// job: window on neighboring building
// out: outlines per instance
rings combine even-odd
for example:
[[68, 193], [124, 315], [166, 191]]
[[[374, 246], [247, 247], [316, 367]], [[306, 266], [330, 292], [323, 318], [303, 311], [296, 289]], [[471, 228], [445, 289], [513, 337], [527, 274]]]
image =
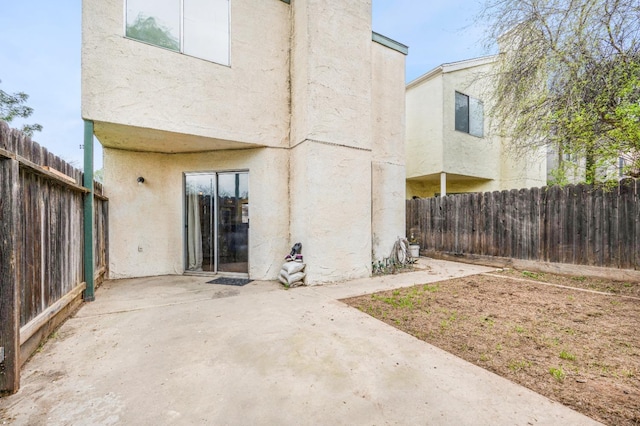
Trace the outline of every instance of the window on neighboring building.
[[619, 177], [624, 177], [625, 175], [627, 164], [627, 162], [625, 158], [621, 156], [618, 159], [618, 167]]
[[482, 101], [468, 96], [458, 92], [455, 92], [455, 130], [471, 134], [472, 136], [483, 137], [484, 129], [484, 109]]
[[222, 64], [229, 65], [229, 0], [126, 0], [126, 33], [127, 37], [196, 57]]

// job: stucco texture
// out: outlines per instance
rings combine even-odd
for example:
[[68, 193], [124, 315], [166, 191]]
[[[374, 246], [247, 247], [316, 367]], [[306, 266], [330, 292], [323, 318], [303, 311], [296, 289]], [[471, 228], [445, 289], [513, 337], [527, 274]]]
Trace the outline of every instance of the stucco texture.
[[[289, 42], [290, 36], [289, 5], [280, 1], [231, 0], [231, 66], [225, 66], [147, 44], [124, 37], [124, 13], [123, 0], [83, 0], [82, 72], [82, 114], [84, 118], [100, 122], [127, 125], [210, 138], [211, 148], [216, 150], [215, 139], [236, 141], [271, 146], [287, 146], [289, 133]], [[110, 146], [109, 133], [103, 132], [101, 143]], [[129, 149], [136, 149], [134, 140]]]
[[404, 151], [405, 123], [405, 87], [404, 82], [405, 56], [398, 52], [373, 42], [372, 49], [372, 110], [373, 140], [371, 180], [372, 178], [372, 256], [376, 261], [390, 256], [393, 245], [397, 238], [405, 236], [405, 155]]
[[345, 1], [327, 2], [323, 0], [308, 0], [299, 2], [292, 2], [293, 25], [292, 52], [292, 123], [291, 144], [295, 145], [307, 139], [334, 143], [366, 149], [371, 149], [371, 75], [372, 71], [371, 56], [372, 35], [371, 28], [371, 1]]
[[[110, 274], [116, 278], [184, 273], [184, 173], [193, 172], [248, 171], [250, 215], [249, 248], [249, 278], [261, 280], [276, 279], [285, 256], [293, 243], [302, 242], [308, 285], [370, 276], [372, 258], [387, 257], [396, 238], [404, 235], [404, 54], [371, 41], [371, 1], [321, 1], [231, 0], [231, 65], [222, 66], [123, 37], [123, 0], [83, 0], [83, 117], [94, 122], [96, 135], [104, 147], [105, 186], [110, 200]], [[135, 183], [138, 176], [146, 178], [143, 186]]]
[[[443, 74], [443, 113], [444, 139], [446, 143], [446, 147], [443, 152], [444, 171], [448, 173], [486, 179], [499, 180], [500, 176], [501, 149], [500, 138], [489, 131], [489, 121], [486, 114], [491, 108], [490, 99], [485, 96], [488, 80], [480, 77], [489, 71], [489, 64], [467, 69]], [[477, 137], [467, 133], [455, 130], [455, 91], [480, 100], [484, 102], [484, 137]]]
[[[492, 56], [442, 65], [407, 85], [407, 125], [406, 146], [407, 170], [406, 197], [431, 197], [441, 192], [441, 174], [446, 173], [446, 193], [481, 192], [545, 185], [546, 180], [546, 159], [536, 154], [523, 159], [510, 154], [505, 140], [501, 137], [498, 129], [492, 128], [490, 116], [492, 105]], [[478, 137], [455, 129], [455, 92], [481, 100], [484, 107], [484, 136]]]
[[316, 284], [368, 276], [371, 268], [371, 155], [368, 151], [306, 140], [291, 151], [291, 239], [302, 242], [305, 261], [307, 265], [307, 284]]
[[407, 178], [417, 177], [443, 170], [443, 152], [445, 144], [437, 141], [443, 141], [444, 120], [443, 113], [443, 87], [442, 78], [437, 77], [428, 80], [417, 86], [406, 90], [406, 160]]
[[404, 185], [405, 169], [403, 165], [399, 165], [381, 162], [373, 162], [372, 167], [372, 258], [379, 261], [390, 256], [395, 241], [399, 238], [406, 236], [405, 227], [405, 189]]
[[[249, 170], [250, 231], [249, 238], [249, 275], [255, 279], [275, 279], [282, 264], [282, 259], [289, 251], [289, 211], [288, 154], [286, 150], [269, 148], [250, 150], [224, 151], [194, 154], [174, 154], [142, 153], [106, 148], [104, 153], [105, 187], [109, 202], [110, 278], [121, 278], [173, 274], [182, 274], [185, 269], [184, 260], [184, 172], [230, 171]], [[146, 180], [142, 185], [136, 184], [140, 175]]]

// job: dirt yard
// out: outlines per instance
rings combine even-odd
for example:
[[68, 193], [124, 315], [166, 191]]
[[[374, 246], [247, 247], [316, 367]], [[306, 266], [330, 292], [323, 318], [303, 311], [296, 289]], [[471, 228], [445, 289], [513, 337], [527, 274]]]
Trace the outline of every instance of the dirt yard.
[[640, 425], [640, 283], [620, 282], [583, 277], [570, 277], [511, 270], [480, 275], [349, 299], [344, 302], [397, 328], [466, 360], [531, 389], [608, 425]]

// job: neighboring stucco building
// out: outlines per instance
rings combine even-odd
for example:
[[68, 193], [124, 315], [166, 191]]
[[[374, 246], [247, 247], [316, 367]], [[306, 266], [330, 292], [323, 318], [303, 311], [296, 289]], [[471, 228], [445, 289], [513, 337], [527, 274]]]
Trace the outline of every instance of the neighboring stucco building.
[[441, 65], [409, 83], [406, 90], [406, 162], [407, 172], [406, 197], [431, 197], [435, 195], [468, 192], [479, 192], [530, 187], [540, 187], [546, 184], [546, 157], [544, 152], [533, 154], [527, 158], [517, 158], [507, 149], [506, 140], [490, 129], [489, 120], [491, 83], [488, 77], [496, 59], [495, 55]]
[[104, 148], [104, 181], [109, 200], [110, 278], [116, 278], [185, 273], [240, 273], [254, 279], [275, 279], [292, 243], [302, 242], [308, 284], [369, 276], [373, 257], [387, 257], [397, 236], [404, 236], [404, 70], [406, 47], [371, 32], [371, 1], [275, 0], [211, 0], [207, 2], [184, 0], [83, 0], [82, 117], [93, 123], [95, 135]]
[[[562, 153], [557, 147], [549, 144], [547, 154], [547, 180], [549, 184], [563, 183], [576, 184], [584, 182], [586, 178], [586, 159], [575, 154]], [[637, 160], [634, 158], [633, 154], [620, 152], [618, 157], [602, 163], [596, 169], [596, 178], [600, 181], [620, 180], [626, 178], [634, 177], [638, 175], [638, 171], [633, 168], [633, 164], [637, 164]]]

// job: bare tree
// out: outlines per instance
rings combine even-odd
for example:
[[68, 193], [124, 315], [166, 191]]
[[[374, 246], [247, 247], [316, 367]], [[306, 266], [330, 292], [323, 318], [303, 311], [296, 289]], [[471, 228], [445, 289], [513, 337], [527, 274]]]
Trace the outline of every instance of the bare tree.
[[520, 151], [553, 143], [561, 152], [579, 155], [586, 160], [586, 181], [593, 184], [597, 179], [597, 170], [615, 160], [623, 152], [631, 154], [634, 159], [640, 151], [640, 46], [640, 1], [634, 0], [487, 0], [479, 19], [489, 22], [486, 41], [491, 43], [498, 39], [501, 50], [493, 83], [494, 107], [491, 115], [498, 128], [511, 139], [513, 148]]

